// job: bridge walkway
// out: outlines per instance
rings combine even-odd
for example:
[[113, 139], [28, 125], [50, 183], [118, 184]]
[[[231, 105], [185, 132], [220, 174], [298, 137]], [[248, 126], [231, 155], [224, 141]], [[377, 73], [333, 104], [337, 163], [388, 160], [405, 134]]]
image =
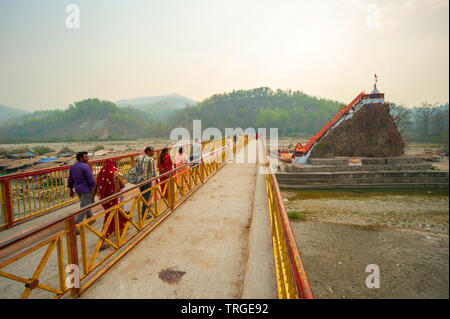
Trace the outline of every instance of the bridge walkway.
[[[196, 192], [168, 218], [156, 228], [82, 294], [81, 298], [272, 298], [277, 296], [270, 227], [264, 176], [258, 176], [258, 163], [229, 163]], [[238, 153], [237, 162], [241, 162], [246, 149], [256, 149], [255, 141], [251, 141], [247, 147]]]

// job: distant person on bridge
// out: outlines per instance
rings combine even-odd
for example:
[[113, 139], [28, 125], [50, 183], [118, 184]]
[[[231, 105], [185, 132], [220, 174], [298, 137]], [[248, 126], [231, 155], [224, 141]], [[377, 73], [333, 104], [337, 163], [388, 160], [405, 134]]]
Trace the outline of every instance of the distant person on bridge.
[[[96, 190], [100, 200], [101, 200], [114, 194], [121, 191], [125, 186], [125, 184], [122, 178], [118, 168], [113, 160], [109, 159], [105, 163], [97, 176], [97, 183]], [[115, 232], [115, 219], [113, 216], [104, 236], [109, 239]], [[102, 204], [103, 208], [106, 210], [118, 204], [119, 202], [119, 197], [112, 200]], [[119, 225], [119, 232], [121, 232], [127, 220], [121, 213], [118, 213]], [[107, 221], [111, 213], [110, 211], [109, 213], [105, 214], [102, 232], [104, 229]], [[101, 251], [109, 247], [109, 244], [104, 242], [100, 248]]]
[[[87, 206], [94, 202], [95, 195], [93, 191], [96, 184], [95, 180], [92, 173], [90, 166], [87, 164], [89, 159], [87, 152], [80, 152], [76, 154], [77, 163], [71, 166], [69, 170], [68, 187], [70, 190], [70, 197], [74, 197], [76, 193], [80, 201], [80, 208]], [[84, 217], [89, 218], [93, 216], [91, 210], [79, 214], [75, 217], [75, 221], [77, 224], [81, 222], [84, 218]], [[91, 224], [95, 222], [95, 220], [89, 223]], [[79, 233], [79, 230], [76, 231]]]
[[[170, 156], [168, 148], [164, 148], [161, 152], [159, 160], [159, 175], [165, 174], [173, 169], [173, 163]], [[166, 191], [164, 196], [167, 200], [168, 198], [168, 191], [169, 193], [168, 183], [166, 182], [167, 183], [161, 185], [162, 189], [166, 188]], [[171, 173], [163, 177], [160, 177], [160, 182], [162, 183], [167, 180], [171, 177]]]
[[[185, 164], [189, 164], [189, 161], [186, 154], [183, 154], [183, 147], [180, 147], [175, 157], [175, 167], [178, 168], [184, 166], [182, 165], [186, 165], [183, 169], [177, 169], [176, 176], [177, 174], [177, 184], [180, 184], [181, 177], [184, 173], [185, 178], [185, 182], [187, 178], [187, 172], [189, 168], [190, 167]], [[182, 183], [185, 184], [186, 182]]]
[[[141, 178], [141, 183], [156, 177], [156, 172], [155, 163], [153, 158], [154, 152], [154, 147], [149, 146], [144, 149], [144, 154], [139, 156], [136, 160], [142, 167], [143, 175]], [[156, 183], [154, 182], [146, 184], [140, 187], [140, 192], [143, 192], [152, 187]], [[150, 198], [152, 194], [152, 191], [148, 191], [142, 195], [149, 205], [151, 204]], [[143, 202], [141, 213], [144, 217], [146, 206]], [[148, 214], [147, 218], [149, 218], [153, 215]]]

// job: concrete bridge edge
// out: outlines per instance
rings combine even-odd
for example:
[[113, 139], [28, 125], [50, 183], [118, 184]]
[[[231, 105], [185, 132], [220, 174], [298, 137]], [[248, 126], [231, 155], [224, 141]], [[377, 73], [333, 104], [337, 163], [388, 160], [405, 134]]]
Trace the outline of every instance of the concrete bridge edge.
[[248, 244], [248, 255], [244, 278], [244, 282], [242, 294], [242, 299], [274, 299], [278, 298], [277, 291], [275, 266], [274, 261], [273, 250], [269, 212], [267, 202], [267, 195], [265, 177], [260, 171], [261, 164], [257, 155], [257, 165], [255, 165], [256, 174], [253, 198], [253, 205], [251, 214]]

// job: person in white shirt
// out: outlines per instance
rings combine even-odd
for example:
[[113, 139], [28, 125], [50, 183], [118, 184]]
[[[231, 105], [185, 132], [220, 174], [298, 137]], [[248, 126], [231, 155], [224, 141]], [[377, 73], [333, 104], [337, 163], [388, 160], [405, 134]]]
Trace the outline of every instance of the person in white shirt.
[[194, 166], [200, 163], [201, 162], [202, 154], [201, 145], [198, 140], [198, 138], [195, 138], [195, 140], [192, 146], [193, 152], [192, 161]]

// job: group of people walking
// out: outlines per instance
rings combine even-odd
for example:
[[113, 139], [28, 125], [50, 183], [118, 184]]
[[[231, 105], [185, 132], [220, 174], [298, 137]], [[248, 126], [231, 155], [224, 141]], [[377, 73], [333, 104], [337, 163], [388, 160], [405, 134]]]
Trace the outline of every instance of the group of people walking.
[[[69, 172], [68, 185], [70, 197], [75, 197], [75, 192], [80, 201], [80, 209], [94, 203], [96, 195], [101, 200], [121, 191], [124, 189], [126, 181], [114, 161], [110, 159], [105, 161], [95, 180], [91, 168], [88, 164], [89, 158], [87, 152], [79, 152], [76, 156], [77, 162], [69, 168]], [[165, 189], [164, 196], [167, 201], [169, 191], [166, 180], [172, 177], [173, 173], [168, 173], [177, 168], [175, 172], [178, 185], [182, 175], [188, 172], [190, 162], [182, 146], [178, 149], [173, 162], [168, 148], [162, 149], [158, 159], [158, 176], [154, 158], [154, 148], [149, 146], [142, 149], [134, 164], [135, 171], [139, 175], [135, 184], [141, 184], [152, 179], [152, 182], [145, 183], [139, 187], [140, 192], [147, 203], [142, 202], [141, 215], [143, 218], [147, 209], [158, 195], [157, 192], [148, 190], [158, 183], [161, 183], [161, 187]], [[193, 152], [190, 157], [191, 165], [196, 165], [200, 163], [201, 159], [201, 146], [197, 138], [192, 146]], [[106, 230], [105, 237], [110, 239], [115, 233], [115, 221], [114, 216], [110, 216], [110, 211], [104, 216], [103, 232], [109, 218], [112, 218]], [[80, 223], [85, 217], [88, 219], [92, 217], [92, 213], [90, 209], [78, 214], [75, 218], [76, 224]], [[102, 203], [102, 207], [106, 210], [118, 204], [120, 199], [117, 197], [109, 201]], [[121, 232], [128, 219], [119, 212], [119, 230]], [[105, 241], [100, 248], [100, 250], [108, 248], [108, 244]], [[88, 223], [93, 224], [95, 220]], [[148, 214], [148, 218], [153, 215]]]

